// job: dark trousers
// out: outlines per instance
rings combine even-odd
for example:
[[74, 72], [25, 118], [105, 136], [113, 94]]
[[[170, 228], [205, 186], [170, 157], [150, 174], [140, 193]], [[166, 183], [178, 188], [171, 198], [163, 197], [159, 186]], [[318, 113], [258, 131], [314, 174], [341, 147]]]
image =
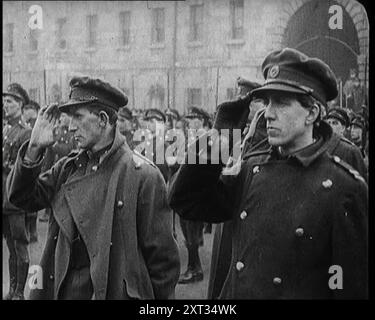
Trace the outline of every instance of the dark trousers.
[[202, 222], [191, 221], [180, 218], [180, 224], [184, 238], [185, 238], [185, 244], [188, 251], [188, 263], [187, 270], [191, 270], [201, 272], [202, 268], [201, 263], [199, 256], [199, 246], [203, 246], [203, 231], [204, 223]]
[[29, 263], [29, 259], [28, 246], [29, 240], [26, 223], [26, 213], [19, 213], [21, 214], [3, 215], [3, 234], [6, 240], [9, 252], [9, 259], [21, 263]]

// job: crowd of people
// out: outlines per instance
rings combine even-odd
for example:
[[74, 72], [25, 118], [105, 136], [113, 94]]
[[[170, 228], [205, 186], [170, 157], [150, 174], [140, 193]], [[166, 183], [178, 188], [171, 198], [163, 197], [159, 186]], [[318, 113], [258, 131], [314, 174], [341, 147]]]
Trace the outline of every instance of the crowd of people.
[[[188, 284], [200, 281], [204, 278], [199, 251], [204, 242], [203, 232], [212, 233], [212, 224], [216, 223], [208, 295], [210, 299], [225, 298], [255, 299], [280, 298], [330, 298], [332, 294], [328, 287], [328, 266], [336, 264], [343, 266], [346, 279], [342, 297], [366, 297], [367, 240], [368, 106], [353, 110], [350, 105], [329, 107], [327, 102], [337, 98], [337, 83], [329, 66], [296, 50], [286, 48], [269, 54], [262, 65], [265, 82], [261, 84], [242, 78], [234, 79], [238, 90], [236, 99], [220, 104], [213, 115], [199, 106], [190, 106], [183, 115], [174, 108], [138, 110], [128, 105], [128, 99], [121, 91], [104, 81], [87, 77], [74, 77], [70, 82], [71, 93], [68, 100], [40, 108], [38, 103], [30, 100], [25, 89], [18, 83], [10, 84], [3, 95], [3, 231], [9, 251], [9, 292], [5, 300], [23, 300], [30, 259], [27, 244], [38, 240], [36, 225], [37, 216], [49, 225], [46, 243], [40, 264], [43, 269], [44, 288], [31, 290], [30, 299], [173, 299], [176, 284]], [[213, 130], [241, 130], [241, 158], [231, 157], [227, 163], [213, 163], [209, 152], [226, 144], [233, 154], [234, 145], [220, 136], [213, 140], [207, 136]], [[181, 275], [175, 228], [176, 214], [180, 216], [180, 225], [188, 255], [187, 267]], [[206, 165], [194, 165], [183, 161], [189, 153], [198, 159], [205, 158]], [[208, 139], [208, 148], [202, 151], [198, 143], [203, 137]], [[170, 153], [166, 152], [170, 145], [180, 146]], [[234, 174], [223, 174], [224, 170], [230, 171], [239, 166]], [[293, 239], [287, 235], [293, 231], [297, 238]]]

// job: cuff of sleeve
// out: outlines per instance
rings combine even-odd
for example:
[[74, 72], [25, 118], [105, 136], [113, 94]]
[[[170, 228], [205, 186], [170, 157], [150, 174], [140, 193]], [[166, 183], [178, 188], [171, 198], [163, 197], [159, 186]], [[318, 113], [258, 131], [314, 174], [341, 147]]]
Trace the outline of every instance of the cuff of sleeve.
[[21, 147], [19, 151], [19, 155], [21, 160], [21, 165], [27, 168], [33, 168], [41, 166], [42, 162], [44, 158], [44, 153], [40, 155], [38, 159], [35, 161], [33, 161], [27, 157], [26, 152], [28, 147], [29, 141], [26, 141]]

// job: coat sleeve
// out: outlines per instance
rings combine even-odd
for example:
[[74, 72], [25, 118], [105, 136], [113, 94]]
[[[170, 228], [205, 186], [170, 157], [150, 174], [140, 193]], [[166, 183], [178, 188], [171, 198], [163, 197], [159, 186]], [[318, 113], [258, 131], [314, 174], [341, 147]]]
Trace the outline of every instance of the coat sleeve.
[[345, 212], [336, 211], [333, 219], [332, 242], [332, 265], [340, 266], [342, 271], [342, 289], [334, 289], [334, 295], [336, 299], [368, 299], [368, 194], [367, 185], [363, 182], [353, 183], [353, 189], [351, 193], [348, 193], [344, 204]]
[[43, 164], [42, 160], [31, 166], [27, 166], [23, 161], [28, 145], [28, 140], [20, 147], [15, 164], [7, 179], [7, 184], [8, 198], [11, 203], [17, 207], [29, 212], [38, 211], [50, 206], [50, 202], [55, 193], [58, 173], [61, 167], [61, 162], [57, 164], [49, 170], [42, 174], [41, 173], [41, 169]]
[[161, 173], [155, 168], [149, 173], [142, 184], [139, 196], [139, 202], [137, 214], [138, 224], [138, 232], [141, 250], [146, 263], [156, 299], [174, 299], [175, 289], [180, 273], [180, 262], [177, 244], [173, 236], [172, 227], [172, 211], [167, 202], [166, 185]]
[[[188, 220], [209, 222], [214, 223], [223, 222], [231, 219], [234, 211], [234, 207], [239, 191], [238, 189], [241, 184], [238, 180], [239, 174], [234, 174], [222, 175], [223, 169], [223, 165], [210, 163], [210, 159], [207, 159], [207, 164], [199, 164], [197, 141], [188, 148], [188, 154], [185, 159], [186, 164], [181, 165], [178, 171], [171, 180], [169, 187], [169, 202], [172, 208], [184, 219]], [[187, 160], [196, 157], [196, 164], [189, 164]], [[205, 139], [204, 134], [198, 139]], [[241, 165], [241, 159], [236, 163]]]

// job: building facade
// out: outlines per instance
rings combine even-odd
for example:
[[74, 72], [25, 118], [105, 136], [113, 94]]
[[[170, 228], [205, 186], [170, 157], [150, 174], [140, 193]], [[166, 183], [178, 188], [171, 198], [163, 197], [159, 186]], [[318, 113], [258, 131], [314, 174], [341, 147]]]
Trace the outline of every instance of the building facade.
[[[179, 1], [3, 1], [3, 87], [12, 82], [19, 82], [28, 89], [32, 98], [43, 104], [67, 98], [69, 93], [68, 82], [73, 75], [82, 74], [101, 77], [123, 89], [129, 97], [129, 107], [139, 109], [154, 107], [164, 109], [169, 106], [183, 113], [189, 106], [197, 105], [213, 113], [218, 103], [234, 97], [236, 77], [240, 76], [262, 83], [261, 62], [269, 51], [287, 46], [297, 48], [306, 53], [321, 58], [331, 66], [339, 79], [344, 82], [348, 78], [350, 69], [356, 69], [362, 85], [368, 88], [369, 26], [365, 8], [354, 0], [188, 0]], [[30, 20], [35, 21], [34, 16], [42, 22], [41, 29], [30, 27]]]

